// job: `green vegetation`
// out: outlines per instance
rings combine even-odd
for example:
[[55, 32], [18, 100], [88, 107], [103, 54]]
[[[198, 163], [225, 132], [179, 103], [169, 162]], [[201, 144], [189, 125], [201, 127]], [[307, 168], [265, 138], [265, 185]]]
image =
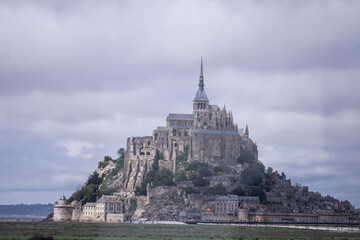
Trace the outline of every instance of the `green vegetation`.
[[336, 239], [340, 240], [351, 239], [359, 239], [359, 233], [334, 232], [285, 228], [259, 227], [227, 226], [185, 225], [138, 224], [117, 224], [95, 223], [56, 223], [34, 222], [0, 222], [0, 239], [7, 240], [13, 239], [28, 240], [32, 237], [50, 237], [57, 240], [99, 240], [122, 239], [132, 240], [137, 239], [148, 239], [152, 240], [159, 239], [186, 239], [193, 240], [197, 239], [202, 240], [213, 239], [234, 240], [232, 239], [243, 240], [313, 240], [318, 239], [325, 240]]
[[202, 192], [200, 190], [190, 187], [185, 187], [187, 188], [183, 188], [186, 193], [189, 194], [199, 194]]
[[186, 181], [188, 180], [187, 177], [186, 172], [184, 170], [180, 170], [176, 172], [175, 175], [175, 181], [178, 182], [182, 181]]
[[211, 187], [207, 189], [205, 193], [209, 194], [218, 195], [227, 195], [228, 193], [225, 187], [221, 184], [217, 184], [216, 186]]
[[184, 151], [179, 154], [176, 158], [176, 169], [180, 169], [186, 167], [187, 163], [188, 156], [189, 150], [189, 146], [187, 143], [184, 148]]
[[247, 168], [243, 170], [241, 174], [241, 178], [243, 183], [250, 186], [258, 186], [262, 181], [262, 176], [261, 172], [256, 169], [252, 168]]
[[230, 192], [231, 195], [244, 196], [246, 195], [246, 191], [240, 186], [238, 186]]
[[171, 186], [176, 184], [173, 181], [173, 173], [171, 170], [164, 168], [162, 168], [155, 176], [153, 184], [155, 187], [158, 186]]
[[193, 186], [200, 187], [204, 187], [209, 185], [210, 181], [207, 179], [205, 179], [201, 174], [199, 175], [198, 175], [196, 179], [191, 182], [195, 185]]
[[237, 162], [242, 164], [247, 163], [254, 163], [255, 161], [255, 157], [250, 151], [246, 150], [245, 150], [237, 160]]
[[110, 195], [116, 190], [108, 187], [108, 182], [121, 171], [123, 170], [124, 166], [124, 160], [125, 152], [124, 148], [120, 148], [117, 153], [118, 153], [119, 157], [118, 159], [113, 159], [109, 156], [105, 156], [103, 161], [98, 163], [98, 168], [103, 168], [107, 166], [111, 161], [116, 164], [114, 169], [107, 173], [102, 175], [104, 176], [99, 176], [95, 170], [88, 178], [87, 182], [83, 185], [81, 189], [79, 189], [75, 192], [72, 195], [68, 200], [69, 203], [74, 200], [81, 201], [83, 205], [88, 202], [95, 202], [97, 198], [98, 198], [105, 194]]
[[134, 213], [137, 207], [137, 199], [135, 198], [131, 198], [130, 201], [130, 206], [128, 210], [129, 212]]

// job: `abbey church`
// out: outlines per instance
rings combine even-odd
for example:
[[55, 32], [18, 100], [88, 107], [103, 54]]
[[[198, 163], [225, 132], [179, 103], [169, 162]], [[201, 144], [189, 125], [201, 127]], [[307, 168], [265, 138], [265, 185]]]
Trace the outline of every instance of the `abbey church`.
[[249, 131], [246, 125], [245, 130], [238, 128], [237, 124], [233, 122], [233, 117], [231, 112], [226, 110], [225, 106], [222, 108], [216, 105], [211, 105], [204, 88], [203, 60], [201, 58], [201, 65], [198, 89], [193, 100], [193, 112], [189, 114], [171, 113], [166, 117], [166, 126], [158, 126], [153, 132], [152, 136], [136, 137], [129, 137], [127, 140], [127, 146], [125, 158], [125, 171], [126, 175], [124, 189], [132, 190], [141, 185], [142, 180], [151, 167], [155, 159], [158, 159], [159, 167], [164, 167], [175, 171], [176, 169], [178, 156], [185, 151], [187, 152], [187, 161], [190, 162], [194, 161], [205, 162], [212, 166], [219, 166], [231, 168], [236, 165], [238, 159], [244, 151], [250, 151], [254, 156], [257, 161], [257, 146], [249, 137]]

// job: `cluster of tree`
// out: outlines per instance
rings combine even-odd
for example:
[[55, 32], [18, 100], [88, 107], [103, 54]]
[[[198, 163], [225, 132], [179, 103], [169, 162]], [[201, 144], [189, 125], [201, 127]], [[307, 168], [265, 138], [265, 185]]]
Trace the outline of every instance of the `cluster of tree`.
[[176, 158], [176, 169], [181, 169], [187, 166], [188, 155], [189, 151], [189, 146], [187, 143], [184, 148], [184, 151], [179, 154]]
[[120, 171], [124, 168], [124, 160], [125, 152], [124, 148], [120, 148], [117, 153], [119, 158], [113, 160], [110, 156], [105, 156], [101, 166], [100, 165], [97, 167], [105, 167], [111, 160], [116, 164], [115, 168], [106, 174], [103, 174], [103, 176], [98, 175], [97, 171], [95, 171], [89, 176], [87, 181], [82, 188], [73, 193], [71, 197], [68, 200], [68, 202], [72, 202], [74, 200], [81, 201], [83, 205], [88, 202], [94, 202], [103, 195], [108, 195], [113, 193], [116, 189], [111, 189], [107, 187], [107, 182]]

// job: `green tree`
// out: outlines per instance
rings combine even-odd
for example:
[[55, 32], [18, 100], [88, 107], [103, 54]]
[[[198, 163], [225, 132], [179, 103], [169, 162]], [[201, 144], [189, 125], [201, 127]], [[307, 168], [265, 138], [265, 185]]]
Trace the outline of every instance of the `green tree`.
[[260, 202], [264, 202], [266, 199], [266, 195], [264, 191], [261, 187], [257, 186], [252, 188], [251, 187], [250, 194], [248, 195], [253, 196], [258, 196], [260, 200]]
[[111, 161], [113, 159], [109, 156], [104, 156], [104, 161]]
[[244, 151], [243, 151], [241, 155], [237, 160], [237, 162], [242, 164], [245, 163], [251, 163], [255, 162], [255, 157], [250, 151], [246, 150]]
[[257, 169], [251, 168], [247, 168], [243, 170], [241, 174], [241, 178], [243, 182], [244, 183], [250, 186], [255, 186], [259, 185], [262, 181], [262, 175]]
[[117, 153], [119, 156], [119, 158], [124, 158], [125, 154], [125, 149], [124, 148], [120, 148], [117, 152]]
[[88, 185], [92, 184], [97, 185], [101, 184], [102, 180], [98, 175], [99, 174], [95, 171], [94, 170], [93, 174], [92, 174], [88, 177], [87, 184]]
[[206, 193], [216, 195], [226, 195], [228, 193], [225, 187], [221, 184], [218, 184], [214, 186], [209, 188], [210, 189], [207, 189]]
[[218, 174], [222, 173], [223, 171], [224, 170], [220, 167], [218, 166], [214, 166], [216, 167], [213, 167], [213, 171]]
[[175, 180], [176, 182], [187, 181], [187, 176], [185, 171], [181, 170], [179, 172], [178, 170], [175, 174]]
[[197, 189], [191, 187], [187, 187], [183, 189], [185, 190], [184, 191], [188, 194], [197, 194], [201, 193], [201, 191]]
[[246, 191], [240, 186], [238, 186], [230, 192], [231, 195], [244, 196], [246, 195]]
[[209, 167], [200, 167], [198, 171], [200, 175], [201, 174], [204, 176], [208, 176], [212, 175], [209, 169], [207, 168]]
[[271, 175], [273, 172], [273, 168], [269, 167], [268, 167], [266, 171], [266, 172], [267, 175]]
[[208, 168], [208, 164], [207, 163], [203, 163], [198, 161], [194, 161], [190, 163], [189, 163], [187, 167], [186, 166], [186, 170], [190, 171], [190, 170], [194, 171], [198, 171], [200, 167], [201, 168]]
[[193, 181], [191, 182], [195, 185], [194, 186], [200, 187], [204, 187], [208, 185], [209, 184], [209, 180], [208, 179], [204, 179], [204, 178], [200, 173], [197, 178]]
[[175, 184], [173, 181], [173, 174], [171, 170], [164, 168], [162, 168], [156, 175], [154, 179], [154, 186], [171, 186]]

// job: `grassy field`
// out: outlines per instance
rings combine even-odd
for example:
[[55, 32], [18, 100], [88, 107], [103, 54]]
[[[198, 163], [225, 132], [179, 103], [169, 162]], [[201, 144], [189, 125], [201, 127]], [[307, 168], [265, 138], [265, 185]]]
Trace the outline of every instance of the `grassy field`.
[[210, 226], [188, 225], [156, 225], [134, 224], [111, 224], [89, 223], [65, 223], [21, 222], [0, 222], [0, 240], [17, 239], [29, 239], [37, 235], [41, 236], [52, 237], [57, 240], [63, 240], [67, 239], [78, 240], [101, 240], [106, 239], [110, 240], [121, 239], [207, 239], [241, 239], [248, 240], [273, 239], [292, 240], [297, 239], [301, 240], [320, 239], [340, 239], [345, 240], [356, 239], [360, 239], [360, 233], [342, 233], [322, 231], [282, 228], [250, 227], [224, 226]]

